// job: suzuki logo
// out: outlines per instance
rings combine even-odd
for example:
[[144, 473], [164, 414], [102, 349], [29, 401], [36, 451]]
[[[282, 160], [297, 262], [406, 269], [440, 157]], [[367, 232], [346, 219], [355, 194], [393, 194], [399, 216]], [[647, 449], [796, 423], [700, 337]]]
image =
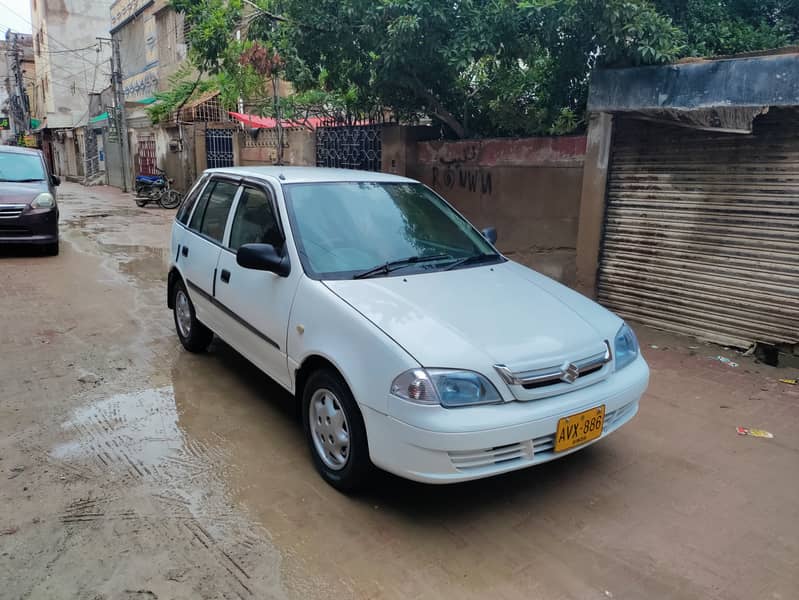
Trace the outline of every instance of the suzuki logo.
[[578, 378], [580, 374], [580, 370], [575, 364], [571, 363], [566, 363], [561, 367], [562, 371], [561, 380], [567, 383], [574, 383]]

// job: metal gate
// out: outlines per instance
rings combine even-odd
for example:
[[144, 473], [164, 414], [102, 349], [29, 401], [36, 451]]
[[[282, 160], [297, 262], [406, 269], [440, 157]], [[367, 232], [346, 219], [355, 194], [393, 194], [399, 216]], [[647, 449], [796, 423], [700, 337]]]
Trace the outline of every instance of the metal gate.
[[207, 129], [205, 134], [206, 144], [207, 168], [221, 168], [234, 166], [233, 141], [234, 129]]
[[141, 175], [157, 175], [156, 150], [155, 139], [151, 136], [139, 136], [138, 143], [139, 171]]
[[598, 288], [599, 301], [628, 318], [666, 330], [688, 334], [724, 344], [746, 348], [754, 342], [799, 344], [799, 121], [786, 112], [774, 111], [756, 122], [754, 135], [703, 132], [626, 119], [617, 123], [607, 194], [607, 210]]
[[322, 167], [332, 167], [373, 171], [380, 171], [382, 166], [381, 139], [381, 125], [377, 124], [367, 125], [347, 125], [319, 127], [316, 131], [316, 165]]

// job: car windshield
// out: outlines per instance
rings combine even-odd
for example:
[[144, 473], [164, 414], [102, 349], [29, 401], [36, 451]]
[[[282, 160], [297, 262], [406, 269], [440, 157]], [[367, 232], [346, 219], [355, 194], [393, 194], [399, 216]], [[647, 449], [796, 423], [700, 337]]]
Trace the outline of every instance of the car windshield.
[[284, 186], [287, 206], [294, 236], [306, 273], [319, 279], [340, 279], [377, 276], [401, 275], [504, 260], [478, 232], [443, 200], [423, 185], [412, 183], [332, 182], [320, 183], [288, 184]]
[[38, 155], [7, 152], [0, 152], [0, 181], [10, 182], [40, 181], [45, 179], [45, 176], [41, 159]]

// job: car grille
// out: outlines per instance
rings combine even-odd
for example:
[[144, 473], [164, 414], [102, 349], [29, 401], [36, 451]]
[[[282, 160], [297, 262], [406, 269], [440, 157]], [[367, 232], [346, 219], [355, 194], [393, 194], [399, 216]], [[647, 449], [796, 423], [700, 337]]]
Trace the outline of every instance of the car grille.
[[19, 204], [11, 205], [5, 204], [7, 205], [0, 205], [0, 219], [7, 219], [16, 218], [20, 216], [26, 207], [27, 206], [23, 204]]
[[531, 461], [535, 455], [551, 451], [554, 447], [554, 433], [531, 440], [487, 449], [462, 451], [449, 451], [449, 456], [454, 466], [459, 470], [463, 471], [501, 464], [522, 461]]
[[23, 237], [32, 235], [32, 232], [29, 228], [21, 226], [4, 226], [0, 223], [0, 236], [5, 237]]
[[604, 350], [557, 365], [529, 370], [511, 371], [507, 366], [499, 364], [494, 368], [509, 385], [517, 400], [525, 401], [542, 399], [548, 397], [573, 391], [602, 381], [610, 374], [612, 357], [609, 344], [604, 342]]
[[634, 410], [635, 405], [634, 403], [630, 403], [614, 411], [606, 413], [603, 425], [603, 432], [614, 427], [614, 425], [625, 418], [630, 412]]
[[[553, 455], [555, 444], [555, 433], [530, 440], [486, 449], [461, 451], [449, 451], [448, 455], [454, 467], [460, 471], [470, 471], [492, 466], [522, 462], [532, 462], [536, 459], [546, 458]], [[635, 408], [636, 403], [632, 402], [616, 410], [606, 413], [603, 428], [603, 434], [615, 428], [616, 424], [625, 419]]]

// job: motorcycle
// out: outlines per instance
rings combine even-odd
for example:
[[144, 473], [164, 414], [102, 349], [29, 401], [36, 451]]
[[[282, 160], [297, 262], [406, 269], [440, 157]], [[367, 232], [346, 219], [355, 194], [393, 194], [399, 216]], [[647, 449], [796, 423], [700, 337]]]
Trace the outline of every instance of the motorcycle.
[[138, 207], [143, 207], [149, 203], [157, 203], [164, 208], [169, 209], [177, 208], [183, 199], [179, 192], [170, 187], [174, 180], [166, 177], [166, 172], [160, 169], [156, 169], [159, 175], [137, 175], [135, 183], [135, 201]]

